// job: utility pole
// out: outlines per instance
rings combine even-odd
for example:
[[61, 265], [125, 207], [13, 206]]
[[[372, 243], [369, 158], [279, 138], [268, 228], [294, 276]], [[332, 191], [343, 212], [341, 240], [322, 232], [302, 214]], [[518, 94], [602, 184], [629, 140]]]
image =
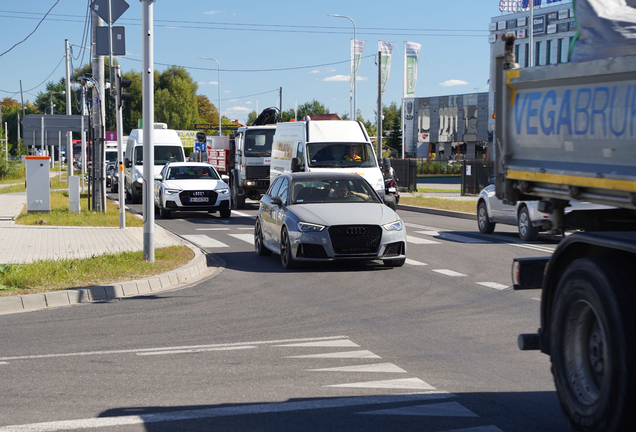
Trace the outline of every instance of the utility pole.
[[281, 114], [282, 116], [283, 108], [283, 90], [281, 86], [280, 88], [280, 106], [279, 104], [280, 109], [279, 111]]
[[[92, 69], [93, 78], [97, 84], [92, 90], [92, 108], [93, 141], [92, 152], [93, 157], [92, 164], [91, 177], [93, 181], [93, 210], [98, 211], [105, 212], [105, 189], [104, 166], [103, 162], [105, 155], [103, 142], [104, 134], [105, 112], [104, 57], [95, 55], [96, 50], [93, 49]], [[95, 11], [91, 9], [92, 21], [93, 47], [95, 49], [97, 28], [103, 25], [103, 21]]]
[[143, 119], [143, 191], [142, 195], [143, 205], [143, 216], [144, 220], [143, 227], [143, 258], [150, 262], [155, 262], [154, 243], [154, 153], [154, 51], [153, 6], [154, 0], [142, 0], [142, 29], [143, 65], [142, 69]]
[[382, 153], [382, 139], [383, 135], [382, 124], [382, 64], [382, 52], [378, 50], [378, 94], [377, 121], [377, 136], [376, 141], [378, 162], [379, 162], [381, 167]]
[[[71, 115], [71, 99], [70, 70], [70, 66], [69, 43], [68, 38], [65, 41], [66, 79], [66, 114]], [[66, 135], [66, 153], [67, 161], [68, 179], [70, 182], [70, 178], [73, 174], [73, 155], [72, 136], [72, 132], [68, 131]], [[61, 149], [61, 141], [60, 143], [60, 151]], [[61, 157], [60, 160], [61, 163]]]

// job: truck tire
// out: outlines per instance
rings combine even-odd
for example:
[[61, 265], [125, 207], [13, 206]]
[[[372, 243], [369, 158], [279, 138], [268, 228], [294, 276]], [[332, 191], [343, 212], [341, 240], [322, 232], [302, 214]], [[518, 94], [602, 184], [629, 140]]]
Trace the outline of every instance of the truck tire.
[[520, 208], [517, 221], [519, 236], [522, 241], [533, 241], [537, 240], [539, 233], [539, 228], [533, 226], [527, 207], [525, 205]]
[[245, 206], [245, 196], [239, 196], [238, 191], [238, 187], [236, 186], [236, 182], [232, 182], [231, 189], [231, 200], [232, 208], [235, 209], [243, 209]]
[[487, 210], [486, 204], [482, 200], [478, 205], [477, 214], [478, 226], [480, 233], [485, 234], [491, 234], [494, 230], [496, 224], [490, 221]]
[[554, 379], [560, 403], [572, 430], [583, 432], [612, 432], [636, 430], [636, 417], [634, 407], [636, 403], [636, 320], [635, 316], [636, 296], [629, 273], [633, 267], [633, 261], [617, 257], [578, 258], [568, 266], [559, 281], [553, 304], [550, 328], [550, 352]]

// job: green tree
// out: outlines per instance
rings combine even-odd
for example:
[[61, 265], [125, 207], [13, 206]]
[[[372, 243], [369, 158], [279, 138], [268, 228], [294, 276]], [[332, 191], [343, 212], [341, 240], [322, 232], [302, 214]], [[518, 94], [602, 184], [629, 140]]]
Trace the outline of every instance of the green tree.
[[190, 75], [184, 68], [176, 66], [171, 66], [158, 76], [156, 80], [155, 101], [155, 121], [167, 123], [170, 129], [191, 129], [199, 118], [198, 111], [198, 102], [196, 93], [198, 86], [193, 80]]
[[251, 126], [254, 122], [258, 116], [257, 112], [255, 110], [251, 112], [248, 115], [246, 123], [247, 126]]
[[218, 110], [214, 104], [212, 104], [208, 97], [204, 95], [196, 95], [197, 99], [198, 107], [199, 122], [203, 123], [218, 124], [219, 115]]
[[398, 107], [396, 103], [392, 102], [389, 106], [383, 106], [383, 131], [387, 132], [390, 132], [384, 143], [390, 147], [394, 148], [396, 150], [401, 151], [402, 142], [401, 125], [401, 107]]
[[[14, 156], [26, 154], [26, 147], [20, 142], [21, 147], [17, 145], [18, 125], [18, 114], [21, 121], [23, 118], [23, 114], [21, 104], [15, 100], [10, 98], [5, 98], [0, 101], [2, 108], [2, 121], [7, 123], [9, 153]], [[25, 104], [25, 114], [41, 114], [37, 107], [27, 100]]]
[[[308, 115], [329, 114], [329, 108], [326, 107], [321, 103], [314, 99], [313, 101], [304, 103], [298, 107], [296, 117], [299, 121], [303, 118]], [[287, 122], [293, 119], [295, 115], [293, 108], [287, 110], [282, 113], [282, 121]]]

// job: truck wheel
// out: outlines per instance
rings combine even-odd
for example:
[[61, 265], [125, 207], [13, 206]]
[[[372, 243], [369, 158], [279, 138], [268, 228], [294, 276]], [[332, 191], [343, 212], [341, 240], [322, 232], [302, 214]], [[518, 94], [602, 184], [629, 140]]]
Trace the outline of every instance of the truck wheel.
[[281, 233], [280, 252], [282, 266], [286, 269], [291, 269], [295, 268], [299, 266], [299, 262], [293, 258], [293, 255], [291, 249], [291, 244], [288, 232], [284, 226]]
[[496, 224], [490, 221], [487, 211], [486, 205], [483, 201], [479, 203], [477, 212], [478, 220], [478, 225], [479, 231], [483, 234], [491, 234], [494, 230]]
[[231, 205], [233, 209], [243, 209], [245, 206], [245, 197], [243, 196], [239, 196], [238, 191], [238, 187], [237, 187], [235, 182], [232, 182], [231, 191]]
[[636, 305], [636, 295], [633, 289], [633, 281], [628, 278], [628, 269], [633, 269], [634, 262], [621, 258], [594, 257], [576, 260], [567, 267], [558, 285], [552, 309], [550, 328], [550, 352], [554, 379], [561, 406], [573, 430], [588, 432], [612, 432], [636, 430], [636, 417], [634, 407], [636, 400], [636, 320], [634, 312]]
[[272, 253], [269, 249], [264, 246], [263, 239], [262, 231], [260, 222], [257, 218], [255, 225], [254, 235], [254, 239], [255, 251], [258, 256], [268, 256]]
[[533, 241], [537, 240], [539, 233], [539, 228], [533, 226], [526, 206], [523, 206], [520, 210], [518, 216], [518, 222], [517, 220], [519, 235], [520, 239], [524, 241]]

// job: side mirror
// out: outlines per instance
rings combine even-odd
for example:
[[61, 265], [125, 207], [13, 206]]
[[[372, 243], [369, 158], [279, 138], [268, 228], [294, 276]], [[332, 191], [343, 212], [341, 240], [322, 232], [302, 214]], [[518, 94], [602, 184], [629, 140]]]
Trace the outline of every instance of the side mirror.
[[131, 167], [131, 163], [129, 159], [127, 157], [124, 162], [124, 166], [127, 168], [130, 168]]
[[160, 180], [162, 180], [162, 176], [159, 174], [157, 175], [155, 175], [154, 178], [156, 180], [162, 181]]
[[301, 170], [299, 160], [297, 157], [293, 157], [291, 161], [291, 172], [301, 172]]
[[270, 199], [270, 203], [273, 205], [280, 206], [278, 207], [282, 206], [283, 203], [281, 197], [279, 196], [275, 196], [277, 197], [273, 197]]
[[229, 179], [230, 179], [228, 175], [224, 174], [221, 175], [221, 180], [226, 183], [229, 184]]

